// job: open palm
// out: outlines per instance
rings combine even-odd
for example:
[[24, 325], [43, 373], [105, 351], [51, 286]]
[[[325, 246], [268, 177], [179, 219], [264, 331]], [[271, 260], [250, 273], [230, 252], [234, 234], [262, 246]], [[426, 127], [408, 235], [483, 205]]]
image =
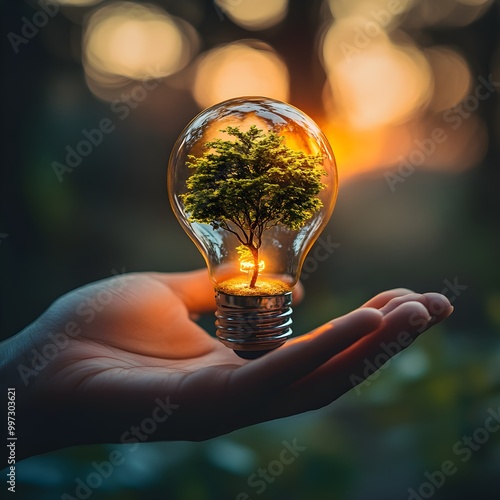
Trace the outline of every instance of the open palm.
[[[360, 308], [309, 333], [291, 340], [284, 346], [254, 361], [243, 360], [197, 325], [192, 317], [215, 308], [213, 288], [205, 271], [174, 274], [150, 273], [128, 274], [94, 283], [70, 292], [59, 299], [34, 323], [10, 341], [12, 351], [18, 351], [16, 373], [21, 363], [28, 367], [34, 353], [45, 353], [47, 344], [59, 339], [57, 353], [39, 370], [24, 379], [27, 405], [22, 413], [29, 414], [29, 438], [31, 449], [24, 451], [26, 455], [70, 445], [104, 442], [125, 442], [124, 436], [147, 419], [156, 421], [154, 431], [141, 440], [200, 440], [223, 434], [245, 426], [322, 407], [336, 399], [354, 386], [353, 380], [362, 380], [366, 360], [373, 359], [382, 352], [382, 343], [395, 342], [404, 331], [413, 339], [429, 327], [448, 316], [452, 309], [446, 297], [436, 293], [417, 294], [405, 289], [397, 289], [379, 294]], [[72, 335], [60, 334], [66, 330]]]

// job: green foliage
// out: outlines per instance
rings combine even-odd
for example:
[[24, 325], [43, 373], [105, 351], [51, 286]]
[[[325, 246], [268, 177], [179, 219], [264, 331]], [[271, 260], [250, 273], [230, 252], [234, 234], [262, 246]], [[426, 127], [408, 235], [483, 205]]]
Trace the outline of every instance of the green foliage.
[[[294, 230], [300, 229], [323, 205], [317, 196], [324, 186], [321, 182], [323, 158], [322, 154], [310, 155], [288, 148], [284, 143], [284, 137], [272, 131], [266, 132], [252, 125], [247, 132], [243, 132], [237, 127], [228, 127], [222, 131], [235, 138], [235, 141], [218, 139], [205, 143], [206, 150], [201, 157], [189, 156], [187, 166], [196, 170], [187, 181], [188, 190], [181, 198], [192, 221], [211, 225], [215, 229], [222, 228], [234, 234], [253, 258], [257, 266], [263, 232], [279, 224]], [[255, 267], [254, 276], [250, 286], [254, 286], [258, 271]]]
[[241, 132], [238, 127], [228, 127], [221, 131], [236, 138], [236, 141], [217, 139], [206, 144], [207, 151], [200, 157], [189, 156], [188, 166], [197, 170], [187, 181], [188, 192], [181, 197], [192, 221], [209, 224], [216, 228], [221, 227], [235, 232], [242, 245], [260, 247], [262, 232], [278, 224], [294, 229], [302, 227], [323, 204], [316, 196], [324, 186], [321, 182], [323, 155], [307, 155], [289, 148], [283, 142], [283, 137], [271, 131], [266, 134], [253, 125], [247, 132]]

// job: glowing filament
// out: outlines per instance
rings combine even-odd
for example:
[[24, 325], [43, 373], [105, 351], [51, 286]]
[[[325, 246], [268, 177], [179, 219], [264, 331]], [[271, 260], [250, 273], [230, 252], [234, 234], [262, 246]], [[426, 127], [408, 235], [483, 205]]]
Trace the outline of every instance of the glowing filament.
[[[245, 272], [250, 272], [254, 270], [254, 262], [249, 260], [244, 260], [240, 261], [240, 271]], [[259, 272], [263, 271], [265, 268], [265, 263], [263, 260], [259, 260], [258, 268]]]

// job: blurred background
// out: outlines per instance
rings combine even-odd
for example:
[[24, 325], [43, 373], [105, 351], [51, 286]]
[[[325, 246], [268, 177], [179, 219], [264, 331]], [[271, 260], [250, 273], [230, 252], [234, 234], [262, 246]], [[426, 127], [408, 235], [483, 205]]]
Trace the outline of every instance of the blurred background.
[[[321, 240], [336, 244], [332, 255], [322, 262], [308, 258], [304, 278], [306, 297], [294, 314], [294, 332], [300, 334], [359, 305], [378, 291], [399, 286], [444, 292], [456, 307], [453, 316], [395, 359], [374, 380], [323, 410], [250, 428], [203, 443], [144, 443], [92, 493], [92, 499], [226, 500], [235, 498], [377, 500], [407, 499], [412, 489], [422, 498], [448, 499], [499, 498], [500, 433], [477, 433], [500, 403], [500, 50], [500, 4], [492, 0], [169, 0], [123, 2], [110, 0], [2, 0], [3, 71], [0, 248], [2, 300], [0, 339], [16, 333], [43, 312], [54, 299], [69, 290], [119, 272], [188, 270], [204, 266], [203, 260], [174, 217], [166, 196], [165, 171], [173, 143], [186, 124], [204, 107], [238, 95], [262, 95], [288, 101], [310, 115], [329, 137], [338, 162], [340, 183], [338, 204]], [[91, 461], [107, 459], [115, 445], [64, 450], [18, 463], [18, 497], [45, 500], [75, 493], [76, 481], [93, 471]], [[261, 489], [248, 478], [278, 459], [284, 442], [295, 440], [306, 449]], [[439, 489], [427, 478], [448, 460], [458, 468]], [[469, 456], [464, 450], [464, 436], [481, 436]], [[206, 317], [202, 324], [213, 333], [213, 317]]]

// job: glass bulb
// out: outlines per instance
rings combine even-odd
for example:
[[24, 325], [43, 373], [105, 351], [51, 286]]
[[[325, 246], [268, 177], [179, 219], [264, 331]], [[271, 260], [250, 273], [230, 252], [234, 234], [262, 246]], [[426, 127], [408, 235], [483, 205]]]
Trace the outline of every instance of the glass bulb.
[[204, 257], [215, 289], [217, 308], [217, 336], [225, 345], [244, 358], [254, 358], [283, 344], [291, 334], [291, 292], [298, 279], [307, 253], [327, 223], [333, 210], [337, 193], [337, 174], [334, 156], [328, 141], [317, 125], [301, 111], [286, 103], [263, 97], [243, 97], [228, 100], [208, 108], [195, 117], [182, 132], [173, 148], [168, 167], [168, 193], [173, 210], [180, 223]]

